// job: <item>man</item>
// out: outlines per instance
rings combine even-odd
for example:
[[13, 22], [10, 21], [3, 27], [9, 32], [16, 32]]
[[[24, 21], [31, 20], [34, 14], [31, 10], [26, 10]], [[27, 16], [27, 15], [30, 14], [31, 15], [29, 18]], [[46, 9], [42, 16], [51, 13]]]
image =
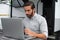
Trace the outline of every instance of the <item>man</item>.
[[43, 40], [41, 39], [46, 40], [48, 36], [48, 32], [47, 25], [45, 18], [39, 15], [35, 12], [35, 6], [33, 2], [30, 1], [24, 4], [24, 9], [26, 13], [26, 16], [23, 21], [24, 22], [25, 30], [24, 29], [25, 35], [25, 39], [27, 40], [31, 39], [29, 40]]

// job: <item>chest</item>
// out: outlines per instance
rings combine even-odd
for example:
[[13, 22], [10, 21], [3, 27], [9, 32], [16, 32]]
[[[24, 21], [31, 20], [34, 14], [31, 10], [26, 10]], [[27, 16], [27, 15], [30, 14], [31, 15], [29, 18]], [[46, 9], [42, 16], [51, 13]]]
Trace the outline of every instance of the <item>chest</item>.
[[29, 20], [27, 23], [29, 29], [31, 29], [33, 31], [37, 32], [39, 30], [40, 26], [39, 22], [37, 21], [39, 20]]

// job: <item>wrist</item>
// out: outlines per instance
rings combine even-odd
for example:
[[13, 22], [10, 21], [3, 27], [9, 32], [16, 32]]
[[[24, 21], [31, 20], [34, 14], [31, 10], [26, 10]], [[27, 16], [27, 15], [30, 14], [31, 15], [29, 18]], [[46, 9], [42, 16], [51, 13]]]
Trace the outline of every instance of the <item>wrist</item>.
[[38, 38], [38, 34], [35, 34], [35, 37]]

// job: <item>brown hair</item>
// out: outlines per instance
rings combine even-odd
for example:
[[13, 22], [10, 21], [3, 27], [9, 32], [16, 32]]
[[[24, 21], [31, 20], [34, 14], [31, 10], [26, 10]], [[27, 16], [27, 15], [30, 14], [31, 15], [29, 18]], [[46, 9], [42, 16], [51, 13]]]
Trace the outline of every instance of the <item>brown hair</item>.
[[23, 6], [23, 7], [27, 6], [31, 6], [32, 9], [36, 8], [35, 7], [34, 3], [31, 1], [26, 2]]

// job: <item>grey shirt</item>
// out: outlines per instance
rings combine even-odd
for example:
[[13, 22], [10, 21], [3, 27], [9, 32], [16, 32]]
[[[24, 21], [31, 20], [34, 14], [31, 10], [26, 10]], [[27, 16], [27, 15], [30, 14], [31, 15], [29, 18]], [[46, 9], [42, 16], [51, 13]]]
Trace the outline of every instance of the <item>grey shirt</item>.
[[[29, 28], [30, 30], [39, 34], [43, 33], [44, 35], [45, 33], [46, 37], [48, 37], [48, 33], [47, 24], [45, 18], [40, 15], [36, 13], [35, 13], [33, 17], [30, 19], [27, 17], [23, 19], [25, 20], [23, 20], [25, 28]], [[34, 38], [25, 34], [25, 40], [31, 39], [31, 40], [35, 39], [33, 40], [43, 40], [39, 38]]]

